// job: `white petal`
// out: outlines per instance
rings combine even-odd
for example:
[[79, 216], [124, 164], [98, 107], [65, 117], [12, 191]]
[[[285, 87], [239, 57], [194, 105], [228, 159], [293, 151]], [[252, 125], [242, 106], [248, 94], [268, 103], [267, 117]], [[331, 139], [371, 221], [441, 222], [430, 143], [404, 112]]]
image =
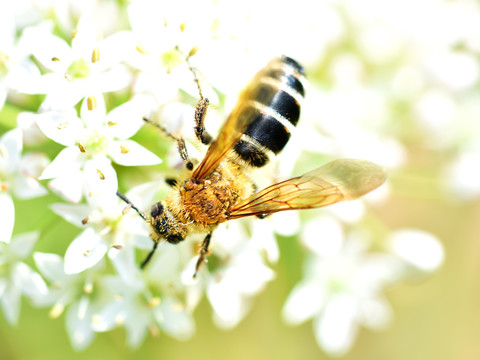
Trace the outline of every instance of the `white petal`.
[[44, 281], [39, 274], [34, 271], [27, 265], [18, 261], [13, 269], [14, 275], [18, 280], [21, 289], [24, 294], [33, 299], [45, 295], [48, 291], [47, 286]]
[[138, 266], [135, 261], [134, 247], [128, 246], [120, 250], [113, 248], [109, 249], [108, 255], [114, 265], [117, 272], [121, 277], [126, 284], [132, 284], [135, 280], [137, 278]]
[[30, 146], [39, 145], [45, 142], [46, 138], [39, 128], [36, 122], [36, 115], [37, 114], [25, 111], [21, 111], [17, 117], [17, 121], [18, 127], [22, 129], [23, 135], [23, 141], [25, 145]]
[[67, 146], [73, 146], [82, 135], [84, 131], [84, 123], [75, 115], [73, 111], [48, 111], [35, 115], [34, 115], [36, 122], [41, 131], [49, 138], [58, 143]]
[[171, 298], [164, 298], [158, 307], [155, 311], [157, 320], [158, 320], [163, 331], [179, 340], [185, 340], [191, 337], [195, 331], [195, 324], [191, 315], [186, 312], [184, 308], [177, 303], [178, 302]]
[[346, 353], [352, 345], [357, 332], [356, 307], [353, 298], [342, 295], [335, 295], [326, 305], [322, 316], [315, 321], [314, 326], [314, 330], [317, 341], [322, 348], [327, 352], [336, 356], [340, 356]]
[[36, 265], [45, 278], [46, 278], [51, 282], [61, 283], [69, 276], [64, 273], [64, 260], [59, 255], [51, 253], [45, 253], [35, 252], [33, 256]]
[[29, 199], [45, 195], [49, 192], [42, 186], [40, 184], [33, 176], [30, 176], [26, 173], [19, 173], [15, 178], [14, 183], [14, 187], [13, 191], [14, 191], [16, 197], [20, 199]]
[[44, 88], [43, 89], [42, 93], [48, 94], [47, 95], [40, 108], [41, 111], [63, 111], [71, 109], [74, 106], [87, 94], [88, 84], [87, 79], [83, 78], [67, 79], [64, 74], [58, 74], [52, 73], [50, 74], [43, 74], [41, 80], [42, 84], [37, 86]]
[[82, 232], [69, 246], [65, 255], [65, 267], [64, 269], [66, 274], [72, 274], [81, 272], [97, 264], [104, 256], [108, 249], [101, 236], [96, 233], [93, 229], [89, 228]]
[[95, 331], [99, 332], [103, 332], [111, 330], [119, 325], [118, 320], [120, 317], [123, 321], [125, 317], [125, 313], [124, 309], [125, 305], [125, 300], [119, 300], [115, 299], [102, 308], [100, 312], [94, 315], [92, 321], [92, 327]]
[[61, 73], [66, 70], [73, 60], [72, 51], [69, 45], [62, 39], [46, 31], [40, 31], [38, 29], [27, 29], [24, 33], [24, 40], [29, 41], [32, 47], [32, 54], [47, 68], [52, 71]]
[[13, 67], [8, 74], [6, 81], [8, 87], [22, 93], [31, 94], [38, 94], [43, 93], [44, 89], [42, 78], [40, 71], [34, 63], [28, 59], [25, 59], [18, 64], [19, 65]]
[[6, 101], [7, 95], [7, 88], [1, 84], [0, 85], [0, 110], [2, 109]]
[[330, 216], [321, 216], [310, 222], [305, 226], [302, 235], [302, 242], [311, 250], [320, 256], [332, 256], [337, 254], [340, 252], [344, 242], [344, 233], [341, 224], [334, 218]]
[[109, 125], [108, 132], [112, 138], [121, 139], [127, 139], [134, 135], [145, 123], [143, 119], [144, 116], [149, 116], [154, 105], [153, 98], [146, 96], [138, 96], [133, 99], [119, 106], [111, 111], [107, 116], [106, 121]]
[[91, 84], [92, 88], [97, 89], [103, 93], [120, 90], [124, 88], [130, 84], [132, 79], [132, 74], [125, 66], [121, 65], [117, 65], [111, 69], [99, 74], [93, 79]]
[[269, 262], [274, 263], [278, 261], [279, 257], [279, 250], [276, 239], [271, 222], [267, 221], [255, 221], [253, 224], [251, 239], [252, 244], [259, 250], [263, 253], [265, 253]]
[[74, 173], [76, 177], [79, 171], [83, 164], [83, 162], [80, 150], [76, 147], [73, 146], [63, 149], [44, 171], [42, 173], [40, 177], [41, 180], [45, 179], [49, 179], [61, 176], [67, 176]]
[[77, 204], [55, 203], [49, 206], [55, 213], [74, 225], [78, 227], [83, 227], [82, 221], [88, 216], [91, 210], [89, 206], [85, 204]]
[[128, 49], [134, 50], [136, 46], [135, 38], [131, 31], [119, 31], [109, 36], [101, 42], [99, 44], [100, 53], [99, 70], [101, 71], [110, 68], [119, 63], [123, 61], [128, 53]]
[[304, 282], [297, 285], [290, 294], [283, 308], [282, 313], [284, 320], [290, 324], [295, 325], [299, 324], [313, 317], [320, 312], [324, 304], [325, 298], [325, 294], [322, 288], [317, 284], [308, 282]]
[[72, 41], [72, 49], [74, 52], [76, 57], [85, 59], [87, 62], [91, 62], [92, 53], [97, 44], [97, 33], [93, 26], [86, 25], [79, 29]]
[[126, 166], [133, 166], [152, 165], [159, 164], [163, 161], [154, 154], [149, 151], [135, 142], [131, 140], [124, 140], [120, 141], [113, 141], [109, 143], [109, 147], [108, 152], [112, 158], [115, 163]]
[[87, 309], [86, 313], [82, 311], [80, 302], [76, 302], [70, 306], [66, 315], [66, 326], [69, 337], [73, 347], [77, 350], [82, 350], [89, 346], [92, 341], [93, 341], [95, 334], [91, 327], [91, 320], [92, 314], [90, 309]]
[[12, 325], [17, 325], [20, 313], [21, 299], [21, 294], [20, 289], [16, 287], [11, 284], [9, 284], [6, 288], [0, 300], [5, 317], [8, 322]]
[[4, 192], [0, 192], [0, 219], [2, 219], [2, 226], [0, 226], [0, 241], [7, 243], [10, 242], [14, 224], [15, 217], [15, 213], [14, 204], [12, 199], [9, 194]]
[[[115, 197], [118, 185], [117, 175], [109, 159], [102, 156], [99, 156], [86, 162], [84, 169], [85, 179], [85, 192], [89, 199], [89, 204], [101, 207], [103, 199]], [[103, 207], [106, 208], [105, 204]]]
[[403, 229], [393, 233], [390, 240], [391, 244], [390, 246], [393, 252], [419, 269], [426, 272], [430, 272], [436, 270], [443, 263], [444, 257], [444, 250], [440, 242], [433, 234], [423, 231], [412, 229]]
[[67, 175], [62, 175], [51, 181], [50, 181], [48, 185], [51, 190], [64, 199], [73, 203], [78, 203], [82, 199], [83, 193], [84, 179], [84, 175], [82, 171], [76, 169], [69, 171]]
[[23, 146], [22, 141], [23, 135], [20, 129], [16, 128], [5, 133], [0, 139], [0, 170], [2, 167], [7, 174], [15, 172], [18, 167], [20, 160], [22, 150]]
[[14, 236], [14, 237], [10, 245], [11, 252], [15, 254], [19, 259], [23, 259], [30, 255], [37, 240], [38, 240], [39, 234], [38, 232], [30, 232]]
[[236, 290], [230, 282], [223, 281], [219, 283], [214, 282], [207, 287], [207, 296], [215, 312], [214, 320], [217, 326], [220, 326], [224, 328], [230, 328], [236, 325], [245, 315], [248, 309], [247, 308], [246, 303], [242, 297]]
[[125, 323], [125, 327], [127, 331], [127, 343], [130, 348], [137, 348], [142, 342], [147, 334], [148, 329], [151, 323], [151, 320], [148, 312], [144, 311], [139, 311], [135, 312], [130, 309], [129, 317]]
[[362, 324], [372, 329], [378, 329], [376, 330], [384, 329], [390, 324], [393, 315], [392, 310], [388, 302], [383, 299], [379, 298], [372, 298], [362, 302], [360, 312], [361, 320]]

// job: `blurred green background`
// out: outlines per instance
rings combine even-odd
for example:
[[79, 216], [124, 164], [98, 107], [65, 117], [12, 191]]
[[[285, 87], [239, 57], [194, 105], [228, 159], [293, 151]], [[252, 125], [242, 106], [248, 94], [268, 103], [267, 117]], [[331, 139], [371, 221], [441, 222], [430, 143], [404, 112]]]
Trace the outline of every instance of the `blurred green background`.
[[[348, 69], [354, 57], [353, 69], [359, 83], [386, 95], [387, 115], [378, 127], [381, 133], [405, 146], [405, 164], [389, 173], [390, 194], [387, 201], [369, 209], [388, 229], [414, 228], [427, 231], [438, 237], [445, 249], [445, 263], [430, 276], [401, 283], [387, 289], [385, 294], [394, 312], [394, 319], [388, 328], [378, 332], [361, 328], [352, 348], [342, 359], [434, 360], [479, 360], [480, 356], [480, 201], [478, 194], [463, 199], [447, 188], [446, 170], [457, 156], [476, 148], [480, 135], [476, 123], [480, 121], [480, 112], [471, 105], [480, 103], [478, 72], [471, 82], [456, 88], [455, 78], [463, 68], [454, 62], [446, 67], [449, 76], [431, 76], [436, 68], [427, 66], [438, 55], [430, 47], [468, 55], [478, 67], [480, 56], [480, 30], [472, 24], [480, 24], [480, 1], [350, 1], [286, 3], [283, 11], [282, 27], [288, 19], [296, 20], [276, 38], [269, 38], [275, 50], [293, 52], [308, 63], [314, 91], [307, 97], [330, 93], [342, 78], [336, 71]], [[150, 335], [138, 350], [127, 349], [123, 329], [98, 334], [90, 347], [81, 352], [73, 351], [66, 333], [64, 315], [54, 321], [48, 317], [48, 309], [32, 308], [24, 298], [19, 324], [11, 328], [0, 315], [0, 360], [87, 359], [249, 359], [331, 359], [316, 343], [310, 321], [295, 327], [288, 326], [281, 321], [282, 306], [291, 290], [302, 277], [302, 267], [306, 254], [296, 239], [281, 237], [279, 241], [281, 259], [273, 267], [277, 277], [252, 301], [252, 310], [238, 326], [228, 331], [220, 330], [212, 323], [210, 306], [204, 298], [194, 314], [197, 330], [192, 339], [179, 342], [163, 334], [156, 338]], [[15, 234], [45, 228], [34, 251], [63, 253], [68, 245], [57, 234], [70, 233], [72, 240], [78, 230], [45, 208], [59, 198], [51, 195], [26, 201], [15, 200]], [[263, 41], [273, 29], [270, 17], [276, 17], [277, 2], [261, 1], [237, 5], [252, 12], [254, 20], [237, 30], [240, 39], [244, 36], [254, 48], [268, 48]], [[447, 94], [457, 107], [453, 121], [422, 122], [416, 108], [420, 97], [431, 90]], [[424, 81], [418, 93], [394, 93], [391, 82], [398, 70], [413, 69]], [[0, 113], [0, 135], [15, 126], [18, 108], [7, 104]], [[160, 156], [166, 152], [151, 132], [142, 130], [135, 139]], [[345, 33], [338, 35], [335, 22], [324, 22], [326, 14], [315, 9], [321, 3], [324, 11], [332, 2]], [[30, 97], [24, 108], [35, 112], [43, 97]], [[303, 23], [310, 24], [314, 20], [306, 38], [292, 31]], [[49, 141], [47, 148], [42, 147], [52, 158], [62, 147]], [[213, 1], [224, 4], [224, 10], [235, 18], [235, 2]], [[320, 121], [335, 121], [335, 112], [319, 114]], [[219, 17], [218, 29], [230, 31], [229, 22]], [[265, 21], [265, 34], [257, 30], [255, 20]], [[104, 1], [110, 6], [126, 7], [129, 3]], [[129, 176], [136, 182], [147, 168]], [[474, 166], [469, 176], [480, 176], [480, 168]], [[452, 135], [448, 143], [441, 140], [444, 134]], [[224, 76], [230, 68], [226, 66], [218, 76]], [[359, 63], [362, 68], [359, 75], [354, 69]], [[122, 13], [121, 20], [128, 23], [126, 14]], [[450, 36], [455, 39], [437, 44]], [[404, 5], [405, 12], [396, 12]]]

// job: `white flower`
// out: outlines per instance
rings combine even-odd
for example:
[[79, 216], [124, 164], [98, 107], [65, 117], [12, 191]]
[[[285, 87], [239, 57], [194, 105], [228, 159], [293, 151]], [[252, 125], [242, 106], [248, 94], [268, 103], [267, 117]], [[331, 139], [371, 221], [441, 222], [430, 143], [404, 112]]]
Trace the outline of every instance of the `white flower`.
[[130, 75], [126, 68], [120, 64], [128, 51], [131, 37], [128, 32], [118, 32], [102, 40], [94, 28], [84, 23], [74, 34], [71, 46], [62, 39], [52, 34], [47, 25], [45, 26], [26, 29], [24, 35], [25, 40], [30, 46], [35, 57], [49, 72], [37, 79], [30, 79], [35, 82], [38, 89], [35, 93], [48, 94], [41, 108], [48, 110], [62, 110], [69, 109], [79, 102], [82, 98], [101, 93], [119, 90], [127, 86], [130, 81]]
[[[60, 216], [75, 225], [85, 229], [73, 241], [68, 248], [65, 255], [65, 274], [73, 274], [81, 272], [97, 264], [108, 253], [112, 260], [117, 256], [122, 259], [120, 255], [126, 248], [135, 247], [143, 249], [150, 249], [152, 245], [144, 221], [132, 209], [125, 215], [124, 210], [127, 205], [113, 193], [95, 191], [91, 191], [87, 199], [88, 204], [81, 204], [75, 205], [58, 203], [51, 206], [52, 210]], [[119, 273], [125, 271], [128, 264], [117, 264]]]
[[22, 91], [29, 87], [28, 81], [41, 75], [38, 69], [35, 65], [28, 57], [30, 54], [30, 50], [25, 42], [21, 39], [17, 41], [16, 36], [16, 22], [12, 7], [5, 2], [0, 5], [0, 96], [0, 109], [2, 109], [7, 97], [8, 92], [13, 89], [14, 90]]
[[90, 97], [84, 100], [81, 110], [81, 119], [76, 116], [73, 111], [69, 112], [51, 111], [37, 115], [37, 124], [46, 136], [59, 143], [66, 146], [42, 174], [41, 179], [55, 179], [48, 184], [52, 189], [68, 200], [75, 202], [80, 202], [83, 192], [87, 195], [94, 183], [102, 183], [107, 192], [115, 193], [117, 186], [116, 174], [111, 164], [112, 160], [119, 164], [128, 166], [135, 165], [152, 165], [162, 162], [158, 157], [128, 138], [134, 135], [144, 123], [142, 119], [152, 106], [150, 98], [143, 96], [139, 96], [119, 106], [107, 114], [102, 95]]
[[95, 334], [91, 326], [93, 314], [97, 306], [93, 300], [92, 295], [98, 284], [97, 282], [99, 269], [92, 269], [81, 274], [68, 275], [64, 271], [63, 259], [59, 256], [55, 254], [41, 253], [38, 252], [34, 254], [35, 262], [39, 270], [50, 283], [51, 287], [46, 295], [38, 297], [36, 303], [39, 306], [52, 306], [49, 315], [52, 318], [58, 318], [68, 306], [65, 322], [68, 333], [73, 347], [78, 350], [86, 348], [93, 340]]
[[21, 295], [25, 295], [34, 301], [47, 293], [47, 287], [40, 275], [34, 271], [27, 265], [21, 261], [25, 259], [31, 254], [39, 233], [33, 232], [15, 236], [9, 244], [0, 241], [0, 267], [1, 271], [0, 280], [0, 303], [5, 316], [8, 322], [13, 325], [17, 324], [20, 315]]
[[[212, 243], [209, 249], [212, 253], [209, 257], [209, 264], [204, 264], [198, 275], [200, 282], [204, 283], [207, 297], [214, 310], [214, 320], [217, 325], [224, 328], [231, 328], [238, 324], [249, 311], [252, 297], [262, 290], [268, 281], [274, 279], [274, 272], [266, 265], [255, 244], [250, 239], [241, 222], [237, 221], [217, 229], [212, 238]], [[188, 284], [193, 272], [197, 257], [191, 260], [184, 273], [184, 282]], [[200, 291], [192, 287], [189, 291]]]
[[19, 129], [14, 129], [4, 134], [0, 139], [0, 217], [2, 220], [2, 225], [0, 228], [0, 241], [9, 242], [13, 228], [15, 216], [13, 200], [11, 194], [21, 199], [28, 199], [44, 195], [48, 192], [38, 183], [37, 178], [48, 163], [47, 159], [43, 154], [37, 153], [32, 153], [22, 156], [22, 131]]
[[[314, 331], [318, 344], [328, 353], [339, 356], [347, 352], [352, 345], [360, 325], [375, 329], [381, 329], [388, 325], [392, 315], [390, 307], [381, 292], [386, 286], [404, 278], [413, 265], [417, 270], [430, 272], [440, 264], [443, 258], [443, 252], [436, 239], [430, 235], [416, 232], [401, 232], [393, 236], [391, 247], [398, 256], [388, 253], [369, 253], [366, 244], [358, 234], [344, 235], [344, 231], [338, 221], [330, 217], [323, 217], [307, 224], [303, 233], [303, 242], [311, 251], [307, 260], [305, 270], [305, 277], [293, 290], [284, 306], [283, 313], [285, 320], [293, 325], [314, 318]], [[412, 246], [412, 242], [417, 243], [418, 238], [422, 242], [419, 248]], [[318, 236], [318, 228], [322, 228], [322, 236]]]
[[[167, 257], [162, 256], [162, 248], [158, 249], [157, 257], [168, 260], [161, 264], [164, 270], [153, 275], [152, 271], [141, 272], [136, 262], [132, 248], [126, 248], [112, 261], [120, 275], [114, 276], [108, 276], [103, 279], [103, 285], [112, 299], [94, 315], [93, 324], [94, 331], [107, 331], [119, 326], [125, 327], [127, 334], [127, 341], [130, 347], [138, 347], [144, 339], [149, 330], [155, 336], [159, 329], [178, 339], [186, 339], [193, 334], [195, 327], [190, 311], [186, 309], [182, 299], [177, 296], [182, 293], [178, 280], [179, 271], [168, 266], [172, 264], [169, 260], [176, 258], [171, 251], [167, 251]], [[177, 276], [177, 282], [171, 283], [171, 277], [161, 275], [166, 273]], [[116, 261], [120, 256], [124, 259], [120, 262]], [[175, 252], [176, 248], [170, 247]], [[159, 260], [155, 264], [160, 264]]]

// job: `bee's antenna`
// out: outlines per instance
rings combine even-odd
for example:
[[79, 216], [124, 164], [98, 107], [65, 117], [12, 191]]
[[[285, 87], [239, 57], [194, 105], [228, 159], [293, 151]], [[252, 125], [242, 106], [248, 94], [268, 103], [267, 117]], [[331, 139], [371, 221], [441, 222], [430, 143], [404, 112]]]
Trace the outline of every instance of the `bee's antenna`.
[[146, 215], [133, 204], [126, 196], [118, 191], [117, 190], [116, 194], [119, 198], [123, 200], [129, 206], [137, 212], [140, 217], [142, 217], [143, 220], [147, 221], [147, 219]]
[[156, 127], [162, 131], [165, 135], [177, 143], [177, 147], [180, 155], [182, 159], [185, 163], [186, 168], [189, 170], [193, 170], [194, 165], [193, 164], [188, 155], [184, 139], [180, 136], [178, 137], [173, 134], [170, 132], [163, 126], [151, 120], [146, 117], [143, 117], [143, 120], [147, 123]]

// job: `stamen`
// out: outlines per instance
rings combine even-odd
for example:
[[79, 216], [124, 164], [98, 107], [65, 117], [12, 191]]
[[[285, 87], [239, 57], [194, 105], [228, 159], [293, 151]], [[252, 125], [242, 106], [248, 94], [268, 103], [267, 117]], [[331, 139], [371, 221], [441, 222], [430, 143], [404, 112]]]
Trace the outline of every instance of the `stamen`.
[[143, 45], [140, 43], [138, 43], [136, 47], [136, 50], [140, 53], [144, 55], [148, 53], [145, 49]]
[[87, 216], [81, 220], [82, 224], [85, 225], [89, 222], [89, 216]]
[[98, 169], [96, 170], [98, 175], [100, 176], [98, 177], [102, 180], [105, 180], [105, 177], [102, 171]]
[[198, 46], [195, 46], [189, 51], [188, 56], [189, 58], [193, 56], [197, 53], [198, 49]]
[[186, 23], [182, 23], [181, 25], [180, 23], [180, 31], [183, 32], [184, 31], [186, 27]]
[[57, 318], [63, 313], [64, 309], [64, 305], [59, 303], [53, 306], [49, 313], [49, 317], [53, 319]]
[[60, 62], [60, 59], [57, 57], [52, 57], [51, 61], [56, 62]]
[[83, 293], [88, 295], [92, 293], [93, 291], [93, 284], [89, 282], [90, 283], [85, 284], [82, 290], [83, 290]]
[[122, 154], [126, 154], [129, 153], [130, 150], [129, 149], [126, 145], [120, 145], [120, 150]]
[[86, 150], [85, 146], [81, 144], [81, 143], [77, 141], [77, 145], [82, 153], [85, 153], [86, 151]]
[[92, 53], [91, 62], [94, 63], [98, 63], [96, 62], [100, 61], [100, 49], [97, 47], [96, 49], [95, 47]]
[[87, 99], [87, 106], [88, 110], [92, 111], [93, 110], [97, 107], [97, 100], [95, 96], [88, 96]]
[[68, 126], [68, 122], [66, 121], [64, 122], [62, 122], [57, 125], [57, 129], [61, 130], [67, 127]]
[[151, 308], [153, 308], [159, 305], [161, 301], [159, 297], [154, 297], [150, 299], [147, 303], [147, 305]]

